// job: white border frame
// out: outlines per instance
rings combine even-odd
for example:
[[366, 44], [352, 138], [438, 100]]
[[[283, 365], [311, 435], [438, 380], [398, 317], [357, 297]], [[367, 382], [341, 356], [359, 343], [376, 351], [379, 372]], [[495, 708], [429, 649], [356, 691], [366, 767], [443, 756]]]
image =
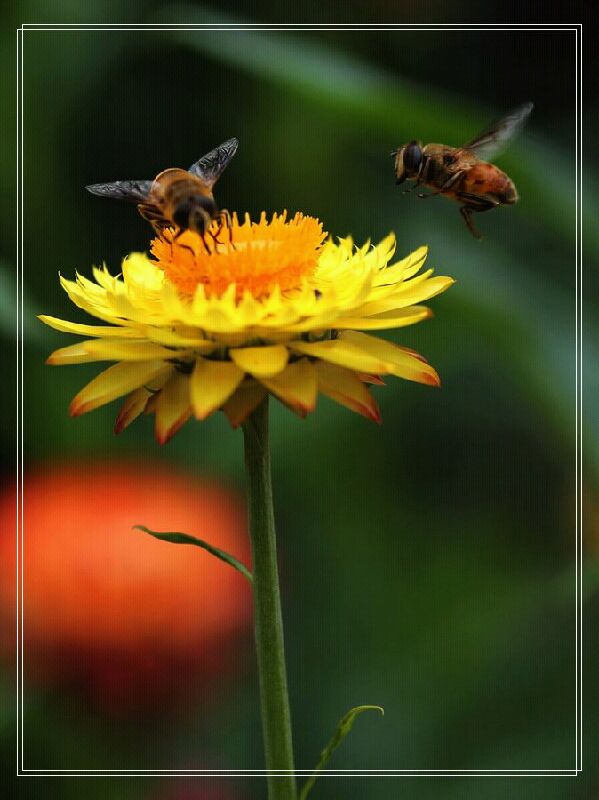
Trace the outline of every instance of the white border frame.
[[[575, 476], [577, 501], [576, 506], [576, 725], [575, 768], [562, 770], [479, 770], [473, 769], [419, 770], [351, 770], [329, 769], [320, 773], [322, 777], [574, 777], [582, 773], [582, 566], [582, 362], [582, 129], [582, 23], [558, 24], [489, 23], [485, 25], [473, 23], [425, 24], [326, 24], [300, 23], [296, 24], [228, 23], [202, 24], [153, 24], [23, 23], [17, 30], [17, 364], [17, 437], [16, 566], [17, 706], [17, 776], [22, 777], [117, 777], [121, 776], [154, 777], [265, 777], [272, 774], [287, 774], [287, 771], [248, 770], [96, 769], [33, 769], [24, 767], [23, 680], [23, 478], [23, 214], [23, 44], [25, 31], [70, 30], [102, 31], [177, 30], [181, 29], [198, 30], [291, 31], [348, 30], [371, 31], [381, 30], [440, 31], [464, 30], [481, 31], [551, 31], [576, 33], [576, 246], [575, 252], [576, 284], [575, 313], [576, 337], [576, 416], [575, 424], [576, 452]], [[295, 775], [310, 776], [314, 770], [297, 769]]]

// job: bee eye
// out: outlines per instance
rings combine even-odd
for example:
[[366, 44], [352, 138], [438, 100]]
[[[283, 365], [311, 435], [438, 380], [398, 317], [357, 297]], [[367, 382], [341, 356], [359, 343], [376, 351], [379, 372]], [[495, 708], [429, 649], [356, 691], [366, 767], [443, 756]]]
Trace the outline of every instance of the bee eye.
[[422, 159], [422, 149], [416, 142], [412, 142], [405, 148], [403, 158], [405, 169], [409, 172], [417, 172], [420, 166]]

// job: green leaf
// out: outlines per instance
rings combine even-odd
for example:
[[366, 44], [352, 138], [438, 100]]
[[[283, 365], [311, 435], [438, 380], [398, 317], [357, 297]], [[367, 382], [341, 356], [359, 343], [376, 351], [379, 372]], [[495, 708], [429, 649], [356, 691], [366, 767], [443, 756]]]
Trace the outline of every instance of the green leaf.
[[182, 532], [159, 532], [153, 531], [142, 525], [136, 525], [132, 527], [146, 533], [157, 539], [170, 542], [176, 544], [187, 544], [194, 545], [203, 549], [219, 559], [230, 565], [247, 578], [248, 581], [253, 584], [253, 575], [246, 567], [233, 556], [226, 552], [209, 544], [205, 541]]
[[36, 318], [35, 304], [21, 281], [20, 287], [17, 280], [16, 269], [6, 261], [0, 259], [0, 334], [9, 338], [17, 338], [20, 332], [20, 338], [26, 345], [41, 346], [47, 346], [48, 340], [44, 330]]
[[319, 761], [310, 777], [304, 785], [299, 796], [299, 800], [305, 800], [319, 775], [322, 770], [331, 757], [333, 753], [352, 729], [355, 719], [362, 713], [370, 710], [379, 712], [384, 716], [384, 708], [374, 705], [362, 705], [351, 709], [343, 716], [338, 725], [333, 736], [321, 753]]

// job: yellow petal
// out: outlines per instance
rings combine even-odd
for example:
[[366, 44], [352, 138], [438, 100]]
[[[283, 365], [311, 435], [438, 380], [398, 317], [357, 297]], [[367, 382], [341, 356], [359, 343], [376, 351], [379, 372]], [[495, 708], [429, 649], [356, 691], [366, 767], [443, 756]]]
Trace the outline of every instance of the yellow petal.
[[436, 386], [440, 386], [440, 380], [438, 374], [423, 358], [413, 351], [401, 347], [389, 341], [355, 331], [346, 331], [339, 334], [339, 339], [347, 342], [374, 357], [387, 362], [387, 372], [405, 379]]
[[198, 358], [190, 378], [190, 384], [191, 400], [195, 417], [203, 420], [220, 407], [236, 389], [244, 377], [244, 372], [236, 364], [229, 361], [210, 360]]
[[337, 339], [311, 343], [294, 341], [289, 343], [289, 347], [294, 350], [352, 370], [371, 373], [382, 373], [389, 372], [387, 363], [378, 357], [371, 355], [350, 343]]
[[410, 307], [443, 292], [455, 283], [454, 279], [445, 276], [429, 277], [425, 278], [425, 274], [397, 286], [382, 299], [366, 303], [355, 312], [364, 316], [368, 316]]
[[133, 327], [103, 326], [99, 326], [75, 323], [59, 319], [51, 316], [43, 315], [39, 315], [39, 319], [45, 324], [58, 331], [90, 336], [107, 337], [140, 338], [142, 334], [140, 330]]
[[173, 371], [172, 369], [165, 369], [155, 378], [149, 381], [142, 387], [133, 392], [128, 396], [119, 413], [115, 422], [114, 433], [119, 434], [129, 425], [142, 413], [153, 413], [155, 409], [153, 405], [158, 396], [159, 392], [168, 380]]
[[46, 360], [46, 364], [53, 365], [59, 365], [78, 364], [94, 362], [100, 360], [95, 356], [87, 352], [85, 348], [85, 342], [77, 342], [79, 343], [55, 350]]
[[249, 383], [241, 385], [223, 406], [222, 409], [234, 429], [240, 426], [267, 395], [266, 389], [259, 383], [253, 381]]
[[149, 398], [147, 403], [144, 409], [144, 414], [149, 415], [155, 413], [156, 407], [156, 403], [159, 396], [159, 392], [153, 392], [151, 397]]
[[357, 372], [356, 371], [356, 375], [362, 382], [367, 383], [374, 385], [382, 386], [386, 385], [384, 380], [380, 376], [369, 373]]
[[88, 281], [84, 285], [82, 277], [78, 275], [77, 282], [70, 281], [62, 277], [60, 279], [60, 283], [73, 303], [78, 307], [85, 311], [92, 316], [100, 319], [112, 325], [118, 325], [124, 321], [110, 309], [106, 301], [106, 292], [98, 286]]
[[403, 259], [396, 263], [380, 270], [374, 282], [376, 286], [399, 283], [416, 274], [419, 270], [426, 259], [428, 251], [427, 246], [421, 246]]
[[71, 402], [69, 412], [71, 416], [78, 416], [99, 407], [152, 381], [167, 372], [173, 371], [174, 367], [167, 365], [162, 360], [134, 363], [118, 363], [103, 371], [82, 389]]
[[155, 343], [146, 341], [131, 341], [102, 339], [88, 341], [83, 343], [86, 351], [100, 360], [137, 361], [144, 361], [161, 358], [165, 360], [174, 358], [181, 359], [190, 356], [190, 352], [186, 351], [169, 349]]
[[207, 354], [211, 352], [219, 346], [217, 342], [200, 337], [199, 332], [192, 329], [186, 328], [179, 330], [175, 328], [163, 328], [152, 326], [146, 326], [144, 330], [144, 334], [149, 340], [165, 346], [176, 347], [183, 347], [192, 349], [203, 354]]
[[321, 362], [316, 362], [314, 366], [317, 374], [319, 391], [352, 410], [378, 423], [382, 421], [376, 402], [362, 381], [351, 371], [334, 365]]
[[189, 380], [189, 375], [175, 370], [170, 379], [159, 393], [155, 402], [155, 436], [159, 444], [165, 444], [187, 421], [191, 415], [192, 411], [190, 399]]
[[114, 427], [114, 433], [119, 434], [135, 420], [145, 409], [148, 402], [154, 394], [145, 387], [141, 387], [129, 395], [125, 401], [116, 419]]
[[[418, 273], [422, 265], [427, 258], [428, 250], [428, 246], [421, 246], [410, 254], [400, 262], [403, 268], [403, 279], [406, 280], [412, 277]], [[392, 265], [393, 269], [396, 265]]]
[[152, 342], [102, 338], [100, 339], [87, 340], [65, 348], [60, 349], [51, 354], [46, 363], [54, 365], [74, 364], [108, 360], [121, 361], [147, 361], [157, 359], [168, 359], [189, 357], [191, 352], [185, 351], [168, 349]]
[[[338, 329], [379, 330], [402, 327], [414, 324], [433, 316], [432, 312], [429, 308], [422, 306], [412, 306], [402, 309], [389, 311], [372, 316], [344, 316], [334, 322], [334, 327]], [[357, 308], [356, 313], [361, 311]]]
[[271, 345], [273, 346], [238, 348], [229, 350], [230, 356], [240, 369], [253, 375], [259, 378], [265, 377], [268, 378], [282, 371], [286, 366], [288, 359], [288, 350], [282, 345]]
[[314, 410], [317, 397], [317, 382], [316, 373], [313, 366], [308, 359], [301, 359], [288, 365], [284, 371], [271, 378], [264, 378], [260, 381], [284, 403], [300, 413], [301, 417]]

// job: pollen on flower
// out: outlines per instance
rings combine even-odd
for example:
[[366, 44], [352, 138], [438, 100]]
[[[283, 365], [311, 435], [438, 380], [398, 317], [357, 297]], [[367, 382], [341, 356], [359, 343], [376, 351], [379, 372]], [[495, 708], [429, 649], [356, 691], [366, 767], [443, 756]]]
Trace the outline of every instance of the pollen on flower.
[[322, 229], [322, 223], [315, 218], [298, 213], [288, 221], [286, 211], [280, 215], [274, 214], [270, 222], [263, 211], [259, 222], [252, 222], [247, 214], [241, 225], [236, 215], [232, 217], [231, 224], [226, 226], [215, 220], [204, 238], [189, 229], [178, 236], [171, 230], [166, 231], [163, 239], [153, 239], [151, 250], [157, 264], [182, 296], [192, 297], [200, 284], [204, 286], [206, 297], [219, 297], [234, 283], [238, 300], [247, 292], [258, 298], [266, 297], [278, 287], [283, 292], [301, 287], [303, 279], [310, 277], [315, 270], [326, 233]]

